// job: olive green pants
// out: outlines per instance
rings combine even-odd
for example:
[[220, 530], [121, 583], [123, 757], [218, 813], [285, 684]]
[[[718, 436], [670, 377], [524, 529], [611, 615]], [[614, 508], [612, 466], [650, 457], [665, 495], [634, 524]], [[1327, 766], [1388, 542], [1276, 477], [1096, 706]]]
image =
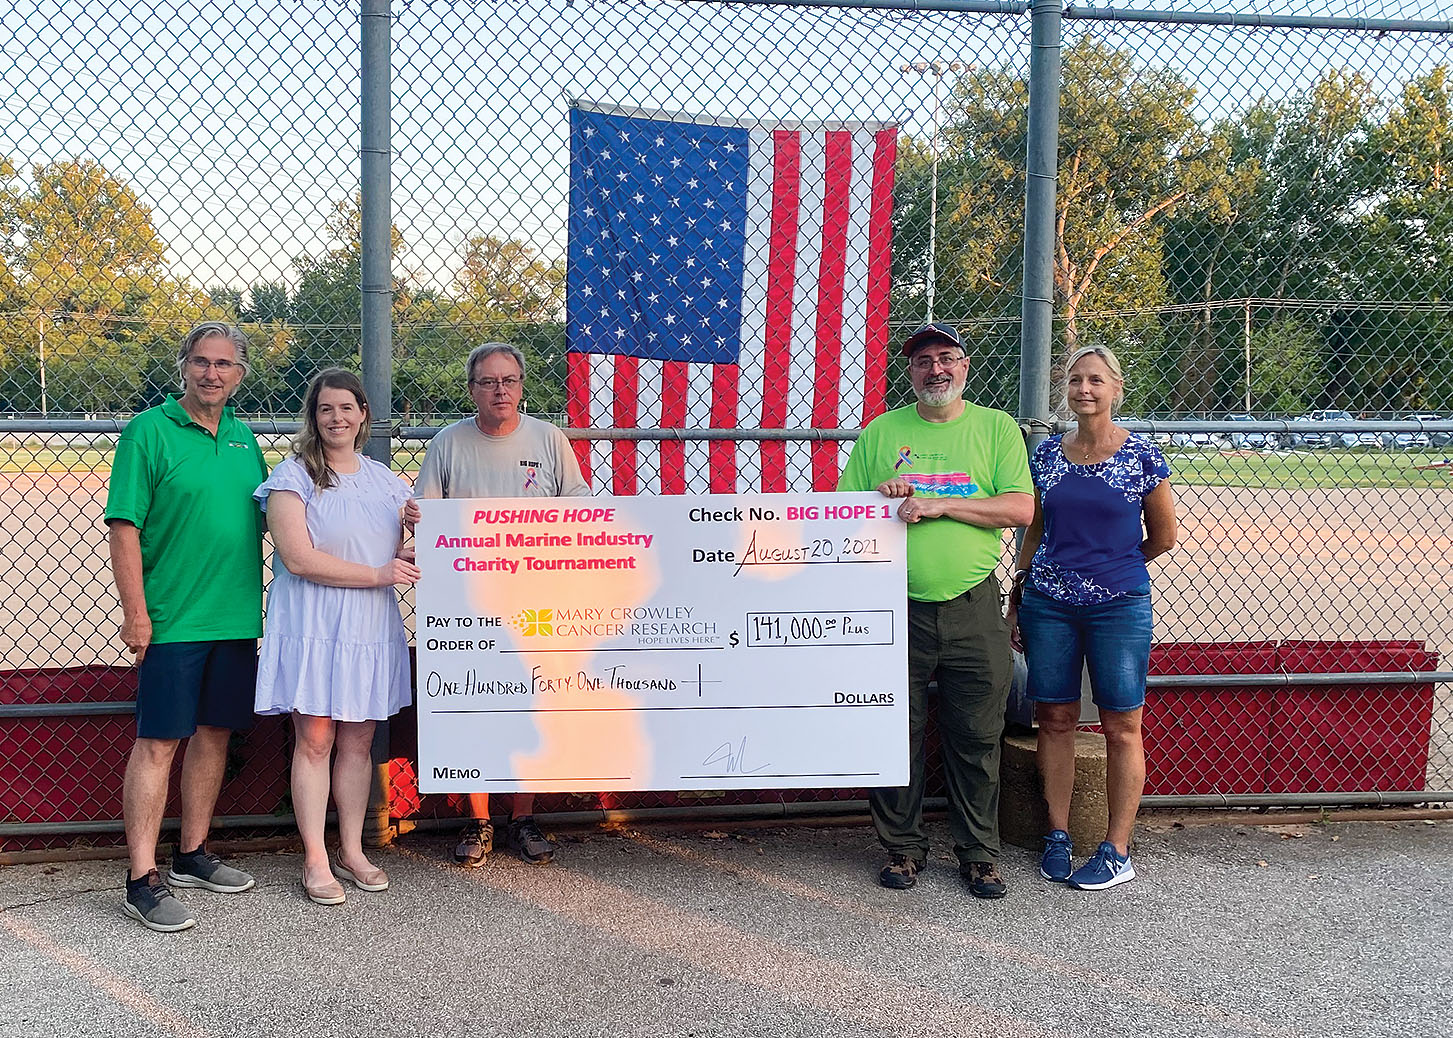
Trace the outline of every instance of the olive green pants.
[[908, 688], [910, 777], [908, 786], [870, 790], [869, 802], [876, 831], [885, 850], [926, 861], [929, 847], [922, 825], [925, 772], [923, 739], [927, 715], [927, 690], [931, 676], [937, 675], [937, 719], [954, 850], [961, 864], [973, 861], [997, 862], [1000, 846], [998, 822], [1001, 744], [1012, 671], [1007, 627], [1002, 614], [998, 581], [991, 576], [959, 597], [940, 603], [908, 602]]

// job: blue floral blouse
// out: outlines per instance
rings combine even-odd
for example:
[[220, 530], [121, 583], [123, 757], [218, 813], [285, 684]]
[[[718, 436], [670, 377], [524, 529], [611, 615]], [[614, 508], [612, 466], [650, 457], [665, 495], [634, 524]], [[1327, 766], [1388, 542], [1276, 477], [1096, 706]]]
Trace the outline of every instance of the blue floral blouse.
[[1030, 580], [1045, 595], [1070, 604], [1093, 604], [1109, 601], [1149, 582], [1149, 573], [1140, 547], [1143, 539], [1142, 500], [1171, 473], [1159, 448], [1149, 439], [1133, 432], [1110, 459], [1090, 465], [1073, 465], [1062, 450], [1062, 435], [1051, 436], [1037, 447], [1030, 460], [1031, 476], [1040, 495], [1043, 517], [1043, 538], [1032, 560]]

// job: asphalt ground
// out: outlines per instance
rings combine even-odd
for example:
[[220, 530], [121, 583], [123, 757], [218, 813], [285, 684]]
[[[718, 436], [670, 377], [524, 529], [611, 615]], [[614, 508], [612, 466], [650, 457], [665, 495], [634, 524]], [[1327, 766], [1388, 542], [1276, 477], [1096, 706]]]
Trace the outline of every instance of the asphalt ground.
[[915, 1035], [1440, 1036], [1449, 1035], [1453, 980], [1453, 823], [1404, 822], [1275, 827], [1150, 825], [1137, 838], [1137, 881], [1111, 891], [1085, 894], [1040, 881], [1031, 852], [1009, 847], [1001, 863], [1012, 888], [1002, 902], [975, 901], [960, 883], [941, 823], [930, 828], [937, 847], [917, 889], [899, 893], [876, 885], [877, 844], [867, 828], [591, 832], [563, 838], [555, 864], [531, 867], [498, 850], [478, 871], [450, 863], [451, 833], [415, 833], [376, 856], [394, 880], [386, 894], [352, 892], [342, 907], [314, 907], [300, 893], [298, 853], [241, 854], [232, 859], [259, 877], [255, 890], [237, 895], [184, 892], [202, 922], [185, 934], [152, 934], [122, 914], [118, 861], [0, 868], [0, 977], [11, 996], [0, 1016], [0, 1036], [106, 1036], [487, 1035], [824, 1036]]

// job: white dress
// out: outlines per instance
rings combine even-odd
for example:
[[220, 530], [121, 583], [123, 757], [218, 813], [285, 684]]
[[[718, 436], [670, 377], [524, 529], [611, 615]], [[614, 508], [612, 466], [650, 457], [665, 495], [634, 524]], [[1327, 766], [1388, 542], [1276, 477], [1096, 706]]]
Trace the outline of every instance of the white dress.
[[[344, 588], [327, 586], [295, 576], [274, 555], [274, 575], [268, 591], [265, 631], [260, 652], [255, 704], [257, 714], [301, 713], [344, 721], [384, 720], [412, 701], [407, 641], [394, 587]], [[305, 501], [307, 529], [314, 547], [337, 558], [374, 567], [383, 566], [395, 556], [400, 536], [399, 509], [411, 495], [410, 486], [380, 463], [359, 455], [357, 472], [337, 475], [337, 485], [320, 492], [296, 457], [281, 461], [254, 494], [265, 512], [271, 491], [293, 491]]]

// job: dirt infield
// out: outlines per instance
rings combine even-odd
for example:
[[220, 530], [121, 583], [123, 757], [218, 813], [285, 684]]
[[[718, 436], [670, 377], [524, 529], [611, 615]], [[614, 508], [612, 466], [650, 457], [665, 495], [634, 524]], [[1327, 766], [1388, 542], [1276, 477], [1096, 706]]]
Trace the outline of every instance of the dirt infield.
[[[1182, 530], [1179, 546], [1155, 573], [1158, 641], [1233, 641], [1294, 638], [1347, 640], [1415, 639], [1440, 654], [1442, 668], [1453, 666], [1453, 636], [1448, 559], [1453, 542], [1453, 492], [1408, 489], [1288, 490], [1182, 487], [1178, 491]], [[0, 476], [0, 556], [4, 562], [0, 620], [6, 634], [0, 668], [113, 665], [130, 659], [118, 640], [120, 609], [111, 582], [102, 513], [105, 493], [104, 477], [86, 474], [23, 473]], [[1442, 685], [1433, 719], [1433, 755], [1429, 767], [1430, 788], [1453, 786], [1453, 699]]]

